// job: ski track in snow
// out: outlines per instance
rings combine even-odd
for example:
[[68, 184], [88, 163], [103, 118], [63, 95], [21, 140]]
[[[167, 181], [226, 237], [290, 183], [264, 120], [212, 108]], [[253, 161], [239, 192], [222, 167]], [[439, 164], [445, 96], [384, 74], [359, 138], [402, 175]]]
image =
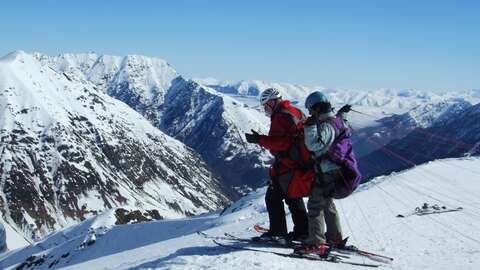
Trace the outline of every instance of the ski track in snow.
[[[477, 269], [480, 265], [480, 198], [480, 186], [478, 182], [480, 158], [465, 158], [434, 161], [403, 172], [380, 177], [362, 186], [350, 197], [336, 202], [345, 236], [350, 236], [350, 242], [363, 249], [396, 258], [392, 264], [384, 265], [379, 269]], [[0, 265], [8, 269], [15, 269], [16, 265], [32, 254], [52, 256], [42, 265], [33, 269], [222, 269], [341, 269], [362, 268], [355, 266], [280, 257], [276, 255], [250, 251], [232, 250], [215, 245], [211, 240], [196, 234], [197, 231], [204, 231], [211, 235], [222, 236], [226, 231], [244, 238], [256, 235], [252, 225], [259, 223], [268, 226], [268, 218], [264, 203], [265, 187], [241, 199], [225, 210], [223, 214], [214, 213], [191, 218], [114, 226], [110, 214], [106, 213], [59, 232], [33, 246], [9, 252], [0, 256]], [[463, 206], [464, 210], [442, 214], [397, 218], [396, 215], [410, 212], [425, 202], [453, 207]], [[87, 239], [89, 230], [95, 232], [97, 242], [80, 250], [79, 245]], [[69, 256], [50, 268], [49, 264], [68, 252]], [[256, 247], [262, 249], [289, 253], [289, 249]], [[374, 262], [353, 255], [351, 260], [370, 263]], [[291, 228], [291, 221], [289, 215], [287, 219]]]

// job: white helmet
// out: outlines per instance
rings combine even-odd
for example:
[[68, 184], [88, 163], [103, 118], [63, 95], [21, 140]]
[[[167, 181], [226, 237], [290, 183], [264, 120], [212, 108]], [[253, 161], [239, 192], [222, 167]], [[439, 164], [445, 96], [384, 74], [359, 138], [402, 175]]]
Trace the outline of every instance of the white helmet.
[[282, 97], [280, 93], [277, 89], [273, 88], [267, 88], [267, 89], [263, 91], [260, 95], [260, 101], [261, 105], [265, 105], [268, 101], [275, 99], [278, 99]]

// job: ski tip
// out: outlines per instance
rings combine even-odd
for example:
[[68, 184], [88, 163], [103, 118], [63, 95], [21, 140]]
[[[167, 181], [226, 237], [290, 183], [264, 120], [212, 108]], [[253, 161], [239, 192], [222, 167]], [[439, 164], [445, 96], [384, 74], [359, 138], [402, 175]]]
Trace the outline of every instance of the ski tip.
[[255, 231], [263, 233], [263, 232], [267, 232], [270, 230], [266, 228], [259, 224], [255, 224], [254, 227], [254, 229]]

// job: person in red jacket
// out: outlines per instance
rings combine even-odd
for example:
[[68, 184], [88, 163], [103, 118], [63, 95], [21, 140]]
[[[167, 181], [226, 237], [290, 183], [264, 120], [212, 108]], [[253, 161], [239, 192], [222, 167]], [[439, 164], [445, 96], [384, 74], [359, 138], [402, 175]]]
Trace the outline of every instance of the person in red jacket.
[[[293, 159], [289, 153], [291, 148], [296, 142], [298, 131], [298, 122], [302, 121], [303, 115], [300, 110], [292, 106], [289, 100], [283, 100], [278, 90], [274, 88], [268, 88], [261, 93], [260, 97], [260, 101], [267, 115], [271, 116], [271, 123], [268, 135], [261, 135], [254, 131], [245, 134], [246, 138], [248, 142], [257, 144], [264, 148], [268, 149], [275, 158], [269, 170], [270, 182], [265, 199], [270, 222], [270, 226], [269, 231], [261, 235], [260, 238], [268, 239], [275, 238], [284, 238], [289, 241], [294, 240], [300, 240], [308, 236], [308, 218], [306, 209], [302, 198], [290, 198], [287, 196], [288, 192], [288, 186], [296, 176], [296, 171], [300, 166], [299, 162]], [[283, 200], [288, 205], [294, 225], [293, 232], [288, 233], [285, 215], [284, 204]]]

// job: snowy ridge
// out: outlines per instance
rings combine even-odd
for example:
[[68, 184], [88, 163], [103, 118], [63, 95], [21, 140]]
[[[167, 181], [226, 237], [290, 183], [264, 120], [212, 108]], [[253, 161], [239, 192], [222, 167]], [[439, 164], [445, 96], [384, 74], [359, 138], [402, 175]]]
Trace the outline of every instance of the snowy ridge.
[[130, 83], [131, 89], [138, 91], [138, 94], [141, 94], [148, 98], [165, 91], [169, 88], [171, 80], [178, 76], [176, 71], [164, 60], [159, 58], [153, 58], [137, 55], [129, 55], [122, 57], [119, 56], [90, 54], [64, 54], [52, 57], [37, 53], [32, 55], [43, 64], [48, 66], [60, 72], [64, 72], [74, 74], [99, 86], [106, 86], [110, 84], [121, 84], [126, 82]]
[[124, 102], [146, 117], [156, 126], [161, 118], [161, 110], [157, 109], [162, 106], [164, 101], [164, 97], [169, 89], [172, 80], [178, 76], [177, 72], [163, 59], [153, 58], [137, 55], [128, 55], [123, 57], [117, 56], [90, 54], [63, 54], [55, 57], [51, 57], [35, 52], [34, 57], [38, 59], [42, 64], [58, 71], [77, 76], [86, 82], [90, 82], [94, 84], [103, 92]]
[[211, 78], [205, 79], [193, 79], [201, 84], [211, 87], [220, 92], [236, 95], [247, 96], [258, 96], [260, 92], [270, 87], [275, 87], [288, 99], [298, 101], [301, 106], [303, 106], [304, 101], [308, 94], [314, 91], [321, 91], [327, 94], [335, 106], [341, 106], [347, 103], [353, 105], [368, 108], [377, 108], [390, 113], [404, 113], [413, 108], [424, 104], [441, 102], [443, 100], [461, 97], [474, 104], [480, 102], [480, 95], [478, 90], [472, 90], [459, 93], [437, 93], [406, 89], [402, 90], [386, 89], [382, 89], [369, 91], [332, 89], [321, 86], [308, 86], [294, 85], [286, 83], [276, 83], [260, 81], [243, 81], [237, 82], [219, 81]]
[[439, 102], [435, 103], [431, 103], [416, 107], [406, 113], [414, 122], [417, 127], [426, 128], [439, 125], [443, 125], [455, 118], [461, 113], [471, 106], [471, 104], [463, 99], [459, 98], [453, 99], [443, 100]]
[[[393, 263], [383, 265], [379, 269], [477, 269], [480, 262], [480, 231], [478, 227], [480, 201], [477, 195], [480, 189], [477, 179], [479, 174], [480, 158], [438, 160], [394, 175], [381, 177], [361, 187], [352, 196], [336, 202], [345, 236], [350, 236], [350, 242], [366, 250], [394, 257]], [[0, 255], [0, 266], [4, 269], [15, 269], [23, 264], [24, 269], [30, 264], [29, 269], [228, 269], [352, 269], [352, 266], [280, 257], [275, 255], [248, 251], [235, 251], [217, 246], [210, 240], [197, 235], [195, 231], [204, 231], [212, 235], [223, 236], [224, 231], [243, 237], [250, 237], [256, 235], [252, 227], [255, 223], [269, 225], [263, 198], [266, 190], [262, 188], [239, 200], [220, 215], [212, 214], [187, 219], [169, 220], [117, 226], [113, 225], [112, 212], [107, 212], [68, 229], [60, 231], [32, 246]], [[432, 215], [397, 218], [398, 214], [409, 213], [425, 202], [450, 207], [464, 207], [461, 211]], [[254, 246], [261, 249], [289, 253], [288, 249]], [[361, 262], [371, 262], [360, 257], [351, 256], [350, 260]], [[289, 215], [287, 219], [291, 229], [291, 221]], [[453, 184], [452, 178], [458, 179]]]
[[3, 219], [29, 239], [36, 239], [63, 227], [68, 226], [112, 207], [119, 206], [143, 209], [158, 209], [162, 217], [169, 218], [195, 214], [216, 209], [227, 202], [219, 183], [196, 153], [182, 143], [162, 133], [139, 114], [123, 103], [110, 97], [99, 91], [91, 84], [73, 75], [63, 74], [41, 65], [35, 58], [22, 52], [16, 52], [0, 59], [0, 123], [1, 153], [0, 168], [1, 182], [0, 203]]

